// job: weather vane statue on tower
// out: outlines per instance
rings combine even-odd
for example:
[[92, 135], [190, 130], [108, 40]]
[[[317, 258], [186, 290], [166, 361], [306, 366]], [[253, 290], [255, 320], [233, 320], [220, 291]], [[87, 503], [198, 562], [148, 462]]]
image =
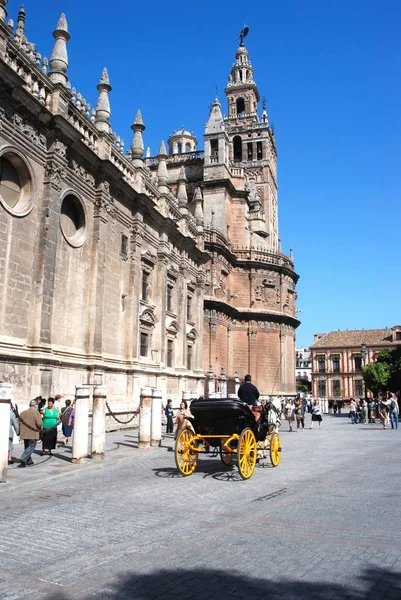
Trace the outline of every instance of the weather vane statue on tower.
[[249, 27], [245, 26], [244, 27], [241, 32], [239, 37], [240, 45], [241, 46], [245, 45], [244, 44], [243, 41], [244, 39], [247, 35], [249, 31]]

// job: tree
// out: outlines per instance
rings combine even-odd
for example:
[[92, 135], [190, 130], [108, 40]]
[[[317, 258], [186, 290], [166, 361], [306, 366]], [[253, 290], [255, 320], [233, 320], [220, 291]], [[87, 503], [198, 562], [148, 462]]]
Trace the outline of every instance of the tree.
[[401, 345], [389, 350], [384, 350], [379, 353], [376, 360], [377, 364], [384, 364], [388, 366], [389, 370], [389, 375], [387, 383], [387, 390], [394, 392], [399, 392], [401, 389]]
[[372, 391], [375, 397], [380, 393], [384, 393], [388, 388], [388, 383], [390, 376], [390, 369], [389, 365], [385, 362], [378, 362], [368, 364], [363, 370], [363, 377], [366, 388]]
[[297, 384], [297, 392], [308, 393], [310, 392], [309, 385], [308, 387], [308, 382], [300, 381], [298, 381]]

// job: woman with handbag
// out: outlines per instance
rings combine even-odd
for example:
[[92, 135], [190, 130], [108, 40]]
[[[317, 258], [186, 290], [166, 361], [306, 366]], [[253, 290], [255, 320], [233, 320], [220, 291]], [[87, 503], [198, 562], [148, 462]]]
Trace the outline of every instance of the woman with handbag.
[[49, 398], [48, 400], [47, 407], [41, 410], [43, 422], [42, 423], [43, 428], [42, 433], [42, 456], [46, 454], [52, 455], [52, 450], [55, 450], [57, 439], [57, 425], [59, 421], [59, 416], [57, 408], [54, 405], [54, 398]]
[[71, 404], [71, 400], [67, 399], [65, 402], [65, 407], [61, 408], [61, 413], [62, 431], [65, 438], [64, 445], [68, 444], [70, 438], [72, 434], [74, 422], [75, 410]]

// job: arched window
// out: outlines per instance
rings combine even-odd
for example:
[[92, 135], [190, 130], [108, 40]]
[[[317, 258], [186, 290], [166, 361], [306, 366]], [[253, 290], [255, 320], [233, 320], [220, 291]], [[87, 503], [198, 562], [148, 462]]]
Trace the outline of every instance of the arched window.
[[85, 233], [86, 225], [85, 212], [82, 204], [78, 198], [72, 194], [68, 194], [62, 201], [60, 215], [60, 228], [67, 242], [75, 247], [79, 247], [84, 243], [86, 238]]
[[191, 146], [189, 142], [188, 141], [185, 145], [185, 152], [191, 152]]
[[182, 152], [182, 143], [178, 143], [177, 146], [177, 150], [178, 154], [181, 154]]
[[245, 103], [243, 98], [238, 98], [236, 101], [237, 115], [239, 115], [244, 112], [245, 112]]
[[234, 136], [233, 141], [234, 161], [235, 162], [242, 162], [242, 138], [239, 136]]
[[30, 174], [24, 162], [18, 155], [11, 152], [5, 152], [0, 158], [0, 203], [12, 214], [16, 216], [24, 216], [28, 214], [33, 207], [32, 198], [32, 187]]

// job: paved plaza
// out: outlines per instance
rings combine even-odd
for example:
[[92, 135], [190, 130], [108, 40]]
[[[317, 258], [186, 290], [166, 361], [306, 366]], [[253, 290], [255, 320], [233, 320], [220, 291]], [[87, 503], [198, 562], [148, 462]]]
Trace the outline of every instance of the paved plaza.
[[282, 461], [277, 468], [258, 466], [251, 480], [241, 481], [236, 468], [225, 468], [218, 458], [201, 458], [196, 472], [189, 478], [178, 477], [175, 467], [171, 436], [163, 438], [162, 447], [145, 451], [138, 450], [136, 430], [108, 435], [106, 461], [79, 465], [70, 465], [68, 451], [61, 449], [54, 458], [35, 457], [36, 466], [30, 468], [9, 470], [9, 483], [0, 486], [0, 599], [5, 600], [108, 600], [229, 599], [309, 598], [324, 599], [401, 599], [401, 533], [398, 502], [401, 490], [400, 463], [401, 431], [382, 430], [379, 425], [351, 425], [348, 418], [325, 416], [322, 431], [306, 429], [303, 433], [288, 433], [286, 422], [282, 429]]

